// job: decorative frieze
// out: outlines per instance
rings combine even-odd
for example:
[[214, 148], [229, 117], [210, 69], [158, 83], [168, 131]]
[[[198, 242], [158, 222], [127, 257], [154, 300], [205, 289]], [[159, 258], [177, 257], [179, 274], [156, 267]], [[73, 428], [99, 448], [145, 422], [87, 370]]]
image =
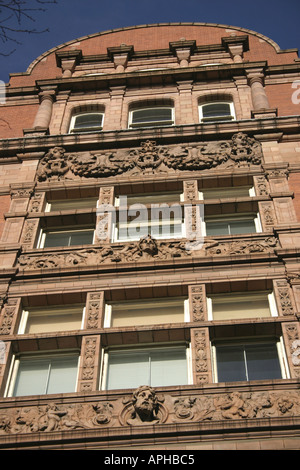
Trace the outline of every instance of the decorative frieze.
[[246, 238], [227, 241], [215, 240], [207, 238], [192, 247], [187, 240], [158, 241], [149, 235], [134, 242], [112, 244], [103, 242], [92, 247], [78, 250], [74, 249], [51, 251], [35, 252], [20, 255], [17, 261], [17, 266], [21, 269], [26, 270], [45, 269], [68, 268], [91, 266], [105, 266], [109, 265], [117, 267], [120, 263], [145, 262], [172, 260], [181, 258], [193, 260], [194, 259], [215, 256], [233, 256], [252, 255], [272, 253], [278, 246], [278, 240], [274, 237], [261, 237], [257, 236], [246, 239]]
[[216, 168], [249, 167], [249, 165], [262, 165], [262, 148], [259, 142], [243, 133], [239, 132], [228, 141], [220, 141], [191, 143], [187, 145], [160, 146], [154, 141], [148, 141], [142, 142], [141, 147], [137, 148], [75, 153], [67, 155], [65, 149], [61, 147], [55, 147], [49, 150], [41, 160], [37, 172], [37, 180], [42, 181], [84, 178], [104, 178], [126, 174], [126, 176], [162, 174], [169, 174], [173, 172], [208, 170]]
[[[149, 425], [154, 426], [164, 423], [173, 425], [214, 422], [215, 428], [224, 431], [224, 427], [233, 425], [237, 427], [255, 425], [255, 419], [267, 419], [269, 427], [273, 419], [280, 418], [295, 418], [300, 416], [300, 395], [299, 390], [268, 390], [261, 386], [259, 390], [234, 390], [230, 392], [222, 391], [215, 393], [200, 393], [196, 390], [191, 394], [162, 393], [148, 386], [141, 386], [131, 394], [108, 399], [103, 397], [87, 399], [79, 396], [74, 403], [50, 400], [45, 403], [23, 405], [18, 407], [0, 407], [0, 440], [16, 434], [20, 440], [23, 435], [38, 433], [47, 434], [50, 440], [52, 433], [59, 431], [61, 440], [68, 439], [69, 435], [67, 431], [71, 432], [74, 440], [77, 431], [80, 438], [80, 431], [97, 430], [108, 432], [110, 428], [122, 428], [122, 439], [126, 434], [126, 429], [131, 430], [136, 427]], [[173, 432], [170, 426], [168, 432]], [[178, 433], [178, 427], [173, 431]], [[185, 433], [189, 430], [185, 426]]]

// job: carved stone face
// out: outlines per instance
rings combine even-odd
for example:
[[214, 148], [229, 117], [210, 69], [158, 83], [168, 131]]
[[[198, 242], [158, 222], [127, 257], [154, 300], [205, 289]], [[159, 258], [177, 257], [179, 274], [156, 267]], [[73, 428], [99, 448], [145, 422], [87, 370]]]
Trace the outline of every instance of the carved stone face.
[[137, 394], [135, 407], [136, 411], [141, 412], [144, 414], [149, 414], [149, 415], [153, 412], [154, 408], [154, 400], [153, 393], [149, 390], [142, 390]]

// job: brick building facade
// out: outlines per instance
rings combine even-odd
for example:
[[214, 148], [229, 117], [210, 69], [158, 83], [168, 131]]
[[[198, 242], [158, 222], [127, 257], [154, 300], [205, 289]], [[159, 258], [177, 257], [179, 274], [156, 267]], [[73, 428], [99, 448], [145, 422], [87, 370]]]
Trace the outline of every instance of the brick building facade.
[[0, 108], [0, 200], [1, 222], [0, 262], [1, 272], [0, 449], [300, 449], [300, 381], [300, 274], [299, 265], [300, 233], [299, 97], [300, 64], [296, 49], [284, 50], [264, 35], [237, 27], [201, 23], [146, 25], [105, 32], [81, 38], [51, 49], [33, 62], [25, 73], [11, 75], [5, 102]]

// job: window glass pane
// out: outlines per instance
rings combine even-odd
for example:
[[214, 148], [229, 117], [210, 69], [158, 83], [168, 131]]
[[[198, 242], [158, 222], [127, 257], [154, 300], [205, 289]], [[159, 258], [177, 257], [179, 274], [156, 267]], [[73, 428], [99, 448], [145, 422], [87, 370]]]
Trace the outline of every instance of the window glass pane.
[[58, 309], [54, 308], [34, 309], [29, 310], [28, 318], [26, 324], [25, 333], [30, 334], [45, 332], [64, 331], [76, 330], [81, 328], [82, 317], [83, 313], [83, 307], [66, 307], [62, 309]]
[[213, 320], [223, 320], [245, 318], [270, 317], [271, 313], [269, 304], [267, 294], [250, 295], [243, 296], [224, 296], [220, 296], [212, 297], [212, 302]]
[[229, 230], [229, 224], [226, 222], [206, 222], [206, 232], [207, 236], [222, 235], [227, 235], [230, 233]]
[[183, 385], [188, 384], [186, 355], [186, 348], [178, 349], [163, 350], [155, 352], [151, 352], [151, 381], [150, 385], [154, 387], [157, 386], [162, 386]]
[[49, 370], [49, 359], [39, 360], [33, 360], [21, 360], [19, 365], [18, 372], [13, 393], [13, 396], [21, 396], [34, 395], [45, 394], [46, 390], [47, 381]]
[[158, 108], [150, 108], [139, 110], [134, 111], [132, 114], [132, 124], [147, 123], [153, 123], [159, 121], [168, 121], [172, 120], [172, 109], [170, 108], [162, 108], [156, 107]]
[[252, 219], [248, 219], [250, 220], [232, 221], [230, 223], [230, 233], [233, 234], [239, 234], [256, 232], [254, 220]]
[[55, 232], [50, 232], [46, 233], [45, 244], [44, 242], [44, 247], [69, 246], [75, 245], [92, 244], [93, 240], [94, 230], [80, 230], [78, 231], [71, 231], [65, 232], [61, 231]]
[[137, 388], [141, 385], [149, 385], [149, 355], [138, 350], [131, 352], [126, 352], [126, 351], [115, 353], [110, 353], [109, 356], [107, 379], [107, 389]]
[[203, 117], [208, 118], [226, 116], [230, 116], [231, 114], [230, 105], [227, 103], [214, 103], [212, 104], [204, 105], [202, 109], [203, 109]]
[[76, 116], [75, 121], [74, 129], [78, 130], [88, 128], [97, 128], [102, 126], [102, 114], [97, 114], [99, 113], [91, 114], [93, 113], [89, 114], [84, 114]]
[[216, 346], [217, 366], [218, 382], [242, 381], [247, 380], [244, 358], [244, 352], [242, 346]]
[[250, 186], [246, 186], [242, 187], [236, 187], [234, 188], [230, 187], [226, 188], [206, 189], [202, 189], [203, 196], [205, 200], [207, 199], [211, 199], [215, 198], [218, 199], [223, 198], [244, 197], [249, 197], [249, 194]]
[[246, 355], [248, 374], [248, 380], [256, 380], [273, 379], [282, 378], [281, 368], [280, 366], [276, 344], [274, 343], [265, 344], [247, 345], [246, 348]]
[[76, 388], [76, 383], [78, 363], [78, 356], [72, 356], [68, 357], [54, 358], [51, 361], [51, 369], [48, 383], [47, 392], [45, 392], [49, 394], [54, 393], [67, 393], [74, 392]]
[[137, 195], [131, 195], [127, 196], [127, 205], [129, 206], [135, 204], [141, 204], [145, 205], [169, 203], [174, 202], [180, 202], [180, 192], [171, 192], [167, 193], [155, 193], [147, 195], [143, 194]]
[[142, 385], [159, 386], [188, 384], [187, 373], [186, 350], [184, 346], [180, 348], [160, 349], [156, 350], [152, 349], [147, 350], [123, 351], [114, 352], [109, 354], [107, 378], [107, 389], [136, 388]]
[[97, 198], [85, 198], [83, 199], [63, 200], [51, 201], [48, 202], [51, 204], [51, 211], [68, 210], [76, 209], [81, 208], [95, 208], [97, 204]]
[[123, 303], [112, 304], [112, 313], [111, 326], [115, 327], [135, 325], [139, 325], [162, 324], [178, 322], [184, 322], [184, 299], [170, 299], [160, 300], [150, 299], [147, 301], [123, 302]]

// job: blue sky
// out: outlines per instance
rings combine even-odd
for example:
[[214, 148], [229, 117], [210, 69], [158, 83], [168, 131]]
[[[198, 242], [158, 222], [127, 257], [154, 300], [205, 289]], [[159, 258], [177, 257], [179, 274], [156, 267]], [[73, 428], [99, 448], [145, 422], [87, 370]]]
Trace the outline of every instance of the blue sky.
[[[16, 51], [7, 57], [0, 56], [0, 79], [8, 83], [9, 73], [24, 72], [33, 60], [44, 52], [67, 41], [91, 34], [116, 28], [145, 24], [183, 22], [199, 22], [216, 23], [247, 28], [265, 35], [278, 43], [281, 49], [296, 48], [300, 49], [299, 23], [300, 19], [300, 0], [266, 0], [253, 0], [246, 2], [238, 0], [85, 0], [57, 0], [57, 4], [47, 4], [47, 12], [34, 15], [36, 19], [35, 23], [28, 22], [23, 25], [41, 30], [49, 28], [49, 32], [36, 35], [19, 34], [17, 38], [22, 44], [16, 46]], [[6, 52], [15, 45], [4, 45], [0, 43], [0, 52]], [[29, 4], [34, 4], [35, 0], [29, 0]]]

